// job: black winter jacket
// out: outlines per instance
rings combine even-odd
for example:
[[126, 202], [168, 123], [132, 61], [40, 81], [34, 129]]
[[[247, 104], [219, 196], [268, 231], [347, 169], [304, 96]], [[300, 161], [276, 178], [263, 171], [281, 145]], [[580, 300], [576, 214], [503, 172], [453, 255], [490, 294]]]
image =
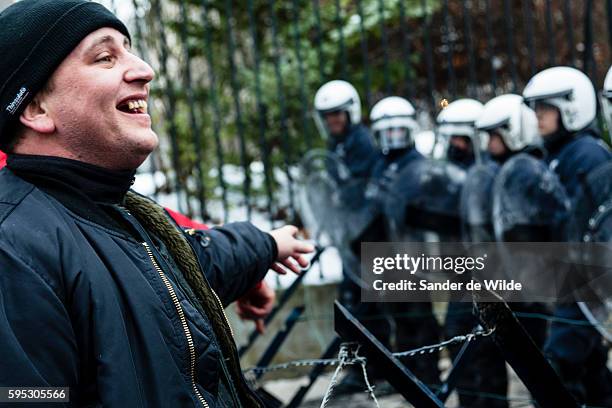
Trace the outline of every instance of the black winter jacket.
[[254, 407], [260, 405], [241, 374], [234, 341], [223, 308], [261, 280], [276, 257], [276, 246], [271, 237], [248, 223], [237, 223], [206, 231], [182, 232], [161, 207], [150, 200], [131, 192], [127, 194], [122, 206], [116, 206], [117, 214], [134, 227], [136, 234], [123, 233], [83, 218], [40, 189], [4, 169], [0, 173], [0, 387], [70, 387], [70, 407], [220, 407], [233, 406]]

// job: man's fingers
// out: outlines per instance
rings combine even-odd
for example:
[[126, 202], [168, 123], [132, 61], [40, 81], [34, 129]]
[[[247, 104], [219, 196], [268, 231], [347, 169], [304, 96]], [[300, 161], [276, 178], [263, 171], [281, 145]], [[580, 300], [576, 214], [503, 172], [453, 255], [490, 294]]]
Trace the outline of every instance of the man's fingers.
[[282, 264], [292, 271], [297, 274], [299, 274], [301, 273], [301, 269], [290, 256], [282, 261]]
[[260, 334], [264, 334], [265, 330], [265, 324], [263, 319], [256, 319], [255, 322], [256, 329]]
[[266, 308], [259, 307], [252, 305], [248, 305], [243, 308], [243, 314], [249, 318], [252, 319], [256, 319], [263, 318], [269, 314], [269, 310]]
[[294, 248], [294, 251], [300, 253], [305, 253], [303, 254], [314, 252], [315, 248], [312, 244], [303, 241], [299, 241], [295, 240], [297, 241]]
[[309, 262], [307, 258], [302, 255], [299, 255], [295, 257], [295, 259], [299, 265], [303, 268], [306, 268], [309, 264]]
[[279, 262], [275, 262], [272, 266], [271, 269], [277, 273], [281, 275], [286, 275], [287, 273], [286, 269], [283, 268]]
[[245, 307], [245, 306], [239, 303], [237, 305], [236, 312], [241, 319], [248, 319], [248, 317], [244, 309]]

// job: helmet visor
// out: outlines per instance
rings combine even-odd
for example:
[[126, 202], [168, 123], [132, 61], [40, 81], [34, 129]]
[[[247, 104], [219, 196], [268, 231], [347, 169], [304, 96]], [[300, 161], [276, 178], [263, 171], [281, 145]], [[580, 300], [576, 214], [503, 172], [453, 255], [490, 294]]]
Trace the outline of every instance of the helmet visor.
[[375, 131], [375, 138], [381, 150], [385, 153], [391, 150], [406, 148], [412, 146], [412, 135], [410, 129], [403, 127], [393, 127]]

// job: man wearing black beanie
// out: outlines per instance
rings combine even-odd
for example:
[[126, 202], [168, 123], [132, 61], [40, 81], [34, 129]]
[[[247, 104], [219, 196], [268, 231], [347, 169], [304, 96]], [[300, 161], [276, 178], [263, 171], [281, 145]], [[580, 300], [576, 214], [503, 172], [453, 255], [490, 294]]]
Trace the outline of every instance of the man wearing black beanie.
[[[205, 231], [179, 229], [158, 204], [129, 190], [136, 169], [159, 143], [146, 110], [150, 83], [154, 76], [152, 68], [131, 52], [128, 30], [113, 14], [97, 3], [80, 0], [22, 0], [0, 13], [0, 149], [8, 153], [7, 167], [0, 172], [0, 391], [0, 404], [26, 387], [69, 387], [64, 406], [111, 407], [253, 407], [263, 406], [242, 377], [234, 340], [223, 308], [238, 298], [256, 293], [242, 313], [258, 318], [269, 305], [269, 295], [259, 302], [258, 284], [270, 268], [282, 273], [286, 267], [296, 272], [308, 263], [303, 255], [314, 248], [295, 239], [296, 228], [287, 226], [267, 234], [248, 223], [236, 223]], [[53, 393], [39, 392], [39, 402]]]

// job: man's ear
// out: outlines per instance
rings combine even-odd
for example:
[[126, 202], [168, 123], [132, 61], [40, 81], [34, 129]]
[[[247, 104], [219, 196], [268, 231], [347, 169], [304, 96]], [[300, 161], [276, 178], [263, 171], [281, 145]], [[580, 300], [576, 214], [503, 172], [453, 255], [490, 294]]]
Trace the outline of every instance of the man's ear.
[[24, 111], [20, 116], [20, 122], [26, 127], [38, 133], [47, 134], [51, 133], [55, 131], [55, 125], [53, 120], [49, 115], [49, 110], [43, 96], [39, 94], [34, 97], [34, 98], [27, 106]]

